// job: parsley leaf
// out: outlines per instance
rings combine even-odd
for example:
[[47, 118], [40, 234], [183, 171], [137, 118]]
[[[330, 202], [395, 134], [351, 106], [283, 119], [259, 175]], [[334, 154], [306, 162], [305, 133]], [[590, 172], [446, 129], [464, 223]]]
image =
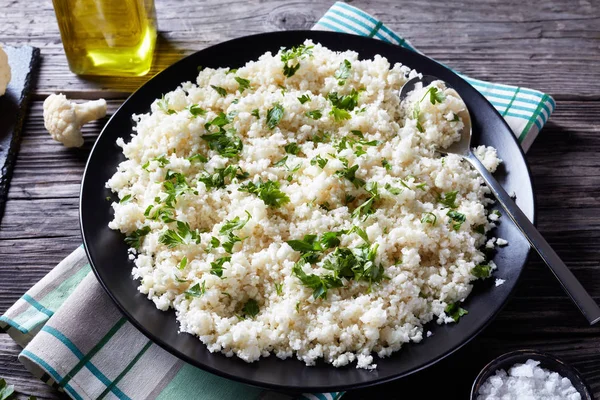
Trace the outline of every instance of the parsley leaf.
[[286, 194], [280, 190], [280, 182], [269, 180], [263, 183], [260, 179], [257, 183], [251, 182], [245, 185], [241, 186], [238, 190], [242, 192], [248, 192], [256, 195], [267, 205], [275, 207], [279, 207], [289, 202], [290, 200]]
[[317, 120], [321, 118], [322, 116], [322, 111], [320, 110], [314, 110], [306, 112], [306, 116], [307, 116], [315, 120]]
[[491, 275], [492, 269], [490, 265], [483, 264], [479, 264], [474, 267], [471, 272], [476, 278], [481, 279], [485, 279], [490, 277]]
[[333, 288], [342, 287], [343, 284], [340, 278], [337, 278], [332, 275], [321, 276], [314, 274], [306, 274], [302, 267], [304, 260], [300, 260], [299, 262], [294, 264], [292, 272], [301, 282], [304, 286], [313, 289], [313, 296], [315, 299], [320, 298], [326, 298], [328, 289]]
[[354, 225], [351, 229], [344, 233], [349, 234], [356, 233], [357, 235], [367, 243], [370, 243], [368, 236], [364, 230], [360, 226], [356, 225]]
[[186, 256], [184, 256], [180, 262], [178, 266], [178, 269], [181, 270], [185, 269], [188, 263], [188, 260]]
[[310, 96], [306, 94], [305, 94], [300, 97], [297, 98], [298, 100], [301, 104], [305, 104], [307, 102], [311, 100]]
[[199, 153], [187, 158], [188, 161], [193, 162], [198, 161], [204, 163], [208, 162], [208, 159], [204, 156]]
[[297, 143], [295, 142], [288, 143], [290, 144], [284, 146], [285, 151], [289, 154], [296, 155], [300, 152], [300, 149]]
[[318, 165], [322, 170], [328, 162], [328, 160], [320, 156], [322, 155], [317, 155], [317, 156], [313, 158], [310, 160], [310, 164], [314, 166], [314, 165]]
[[456, 208], [457, 206], [455, 202], [456, 202], [456, 198], [458, 193], [458, 191], [450, 191], [452, 192], [445, 193], [441, 195], [438, 199], [439, 202], [443, 205], [449, 208]]
[[219, 132], [214, 133], [201, 136], [203, 140], [207, 141], [210, 149], [215, 151], [224, 157], [230, 158], [238, 156], [243, 148], [243, 143], [234, 130], [225, 131], [222, 127]]
[[421, 217], [421, 223], [427, 223], [431, 225], [435, 225], [437, 221], [437, 216], [431, 212], [425, 212], [423, 215], [422, 219]]
[[173, 207], [169, 207], [168, 205], [157, 205], [159, 206], [150, 205], [146, 209], [143, 215], [147, 217], [151, 220], [160, 220], [166, 223], [175, 222], [175, 220], [173, 217]]
[[283, 293], [283, 283], [274, 283], [275, 289], [278, 296], [281, 296]]
[[189, 106], [188, 110], [193, 117], [202, 116], [206, 115], [207, 111], [203, 109], [197, 104], [193, 104]]
[[210, 273], [213, 275], [217, 276], [220, 278], [222, 278], [224, 267], [223, 269], [223, 264], [226, 262], [230, 262], [232, 257], [228, 256], [226, 257], [222, 257], [210, 263], [211, 267]]
[[203, 281], [201, 286], [199, 283], [197, 283], [183, 293], [188, 297], [200, 297], [205, 294], [206, 291], [205, 282]]
[[384, 186], [387, 191], [394, 195], [398, 195], [402, 193], [402, 188], [399, 188], [391, 186], [389, 183], [386, 183], [385, 186]]
[[454, 210], [449, 210], [446, 216], [450, 217], [450, 221], [448, 221], [452, 224], [452, 228], [457, 231], [459, 230], [461, 226], [465, 221], [467, 217], [463, 214]]
[[453, 319], [456, 323], [462, 316], [468, 314], [468, 311], [460, 307], [458, 303], [450, 303], [452, 304], [448, 304], [444, 311], [445, 311], [446, 315]]
[[133, 195], [129, 194], [125, 196], [118, 202], [121, 204], [123, 204], [129, 202], [131, 199], [132, 201], [132, 196]]
[[281, 159], [272, 165], [276, 167], [283, 166], [286, 164], [288, 157], [289, 156], [286, 156]]
[[131, 247], [135, 249], [139, 249], [145, 236], [150, 233], [151, 229], [147, 226], [143, 226], [143, 227], [134, 231], [129, 235], [125, 239], [125, 243]]
[[[300, 63], [299, 60], [311, 55], [313, 46], [298, 45], [300, 46], [295, 46], [290, 49], [281, 48], [281, 60], [283, 63], [283, 70], [284, 76], [288, 77], [292, 77], [297, 71], [300, 67]], [[290, 66], [290, 61], [292, 63]]]
[[5, 400], [12, 396], [14, 392], [14, 385], [7, 385], [6, 381], [4, 379], [0, 378], [0, 400]]
[[382, 159], [381, 163], [384, 168], [388, 171], [390, 171], [392, 169], [392, 165], [390, 164], [388, 160], [384, 159]]
[[325, 260], [323, 264], [323, 268], [334, 271], [334, 278], [340, 278], [353, 279], [357, 281], [366, 281], [370, 284], [380, 282], [384, 277], [384, 269], [382, 265], [374, 263], [377, 252], [378, 244], [371, 246], [365, 244], [353, 249], [343, 248], [337, 247]]
[[245, 92], [243, 91], [250, 88], [250, 81], [247, 79], [242, 78], [237, 76], [234, 77], [234, 78], [239, 85], [238, 89], [240, 92], [241, 93]]
[[328, 114], [333, 116], [335, 121], [338, 122], [350, 119], [351, 117], [350, 113], [346, 110], [340, 109], [334, 106], [330, 112]]
[[219, 232], [220, 235], [227, 235], [231, 233], [235, 230], [238, 230], [243, 228], [251, 218], [251, 214], [247, 211], [245, 211], [248, 218], [245, 220], [241, 220], [239, 216], [237, 216], [231, 220], [227, 220], [220, 229]]
[[176, 230], [168, 230], [162, 233], [159, 239], [159, 243], [164, 244], [168, 247], [172, 248], [182, 244], [200, 244], [200, 236], [198, 230], [192, 230], [189, 224], [185, 222], [177, 221], [176, 223], [177, 227]]
[[217, 86], [213, 85], [209, 85], [222, 97], [226, 97], [227, 96], [227, 92], [224, 88]]
[[177, 112], [174, 110], [169, 108], [169, 105], [167, 99], [166, 100], [164, 93], [159, 101], [158, 99], [157, 105], [161, 111], [162, 111], [167, 114], [172, 115], [170, 114], [174, 114]]
[[445, 99], [446, 97], [444, 93], [436, 87], [435, 86], [431, 86], [425, 93], [419, 102], [426, 98], [429, 94], [429, 99], [431, 103], [431, 104], [435, 105], [437, 103], [442, 103]]
[[351, 111], [357, 106], [358, 102], [358, 97], [359, 93], [354, 89], [352, 89], [349, 95], [344, 95], [340, 96], [337, 92], [332, 92], [327, 95], [327, 97], [330, 101], [334, 107], [343, 110]]
[[248, 178], [248, 173], [243, 171], [239, 166], [229, 165], [228, 167], [215, 169], [213, 173], [211, 174], [205, 171], [203, 171], [202, 175], [197, 179], [201, 182], [204, 183], [207, 189], [218, 188], [224, 188], [226, 185], [226, 179], [232, 180], [235, 178], [242, 180]]
[[345, 84], [345, 80], [350, 77], [351, 63], [346, 59], [344, 59], [344, 60], [340, 65], [338, 69], [335, 74], [335, 78], [338, 79], [338, 84], [339, 86], [343, 86]]
[[257, 118], [257, 119], [260, 118], [259, 111], [259, 109], [254, 109], [253, 111], [252, 109], [251, 115]]
[[336, 171], [336, 175], [348, 179], [357, 188], [361, 187], [365, 185], [365, 181], [359, 178], [357, 178], [355, 174], [359, 167], [358, 164], [348, 168], [348, 160], [346, 159], [340, 158], [344, 166], [344, 169]]
[[284, 110], [283, 106], [279, 103], [275, 103], [272, 108], [268, 110], [267, 115], [267, 125], [270, 130], [274, 129], [279, 123], [284, 114]]
[[370, 186], [366, 188], [370, 195], [371, 196], [352, 212], [352, 218], [360, 218], [361, 216], [365, 217], [375, 212], [374, 204], [379, 198], [377, 183], [370, 183]]
[[245, 317], [247, 317], [254, 318], [259, 312], [259, 306], [256, 300], [252, 299], [249, 299], [245, 304], [242, 309], [242, 311]]
[[163, 184], [163, 188], [168, 195], [164, 201], [167, 206], [171, 208], [173, 207], [178, 197], [188, 192], [192, 192], [193, 190], [190, 186], [186, 180], [185, 176], [183, 174], [171, 171], [167, 171]]

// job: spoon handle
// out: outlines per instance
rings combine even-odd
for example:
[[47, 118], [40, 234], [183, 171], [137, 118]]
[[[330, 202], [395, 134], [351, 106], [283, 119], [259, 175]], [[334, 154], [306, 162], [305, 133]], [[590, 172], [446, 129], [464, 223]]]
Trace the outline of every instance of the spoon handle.
[[583, 314], [591, 326], [600, 320], [600, 308], [577, 279], [543, 237], [498, 182], [473, 153], [469, 152], [465, 159], [469, 161], [478, 171], [502, 207], [518, 228], [548, 266], [558, 280], [565, 291]]

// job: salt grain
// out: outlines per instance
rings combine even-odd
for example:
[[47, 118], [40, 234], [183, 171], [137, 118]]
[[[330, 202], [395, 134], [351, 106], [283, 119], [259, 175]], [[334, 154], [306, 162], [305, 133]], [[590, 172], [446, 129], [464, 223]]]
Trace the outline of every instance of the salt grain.
[[479, 390], [477, 400], [499, 400], [497, 399], [515, 400], [580, 400], [581, 396], [574, 387], [569, 379], [561, 376], [557, 373], [539, 367], [539, 361], [528, 359], [525, 364], [516, 364], [510, 368], [509, 372], [502, 370], [497, 370], [495, 374], [487, 379], [481, 386]]

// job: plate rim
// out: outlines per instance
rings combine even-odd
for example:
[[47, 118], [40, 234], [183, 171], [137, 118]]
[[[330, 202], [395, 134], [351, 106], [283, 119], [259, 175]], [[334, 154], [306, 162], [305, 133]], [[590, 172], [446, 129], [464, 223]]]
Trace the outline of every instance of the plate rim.
[[102, 278], [91, 256], [88, 246], [85, 233], [82, 202], [85, 186], [86, 178], [90, 169], [90, 161], [102, 136], [113, 119], [130, 100], [143, 88], [150, 82], [156, 79], [166, 71], [175, 69], [189, 58], [212, 47], [241, 40], [281, 35], [292, 33], [306, 35], [306, 39], [319, 40], [310, 35], [327, 35], [357, 38], [361, 40], [373, 40], [400, 52], [406, 52], [421, 59], [425, 62], [432, 62], [449, 71], [465, 84], [471, 87], [489, 107], [510, 134], [511, 139], [519, 150], [519, 154], [525, 166], [531, 192], [531, 219], [533, 224], [537, 225], [537, 198], [531, 170], [523, 149], [506, 121], [488, 99], [460, 75], [453, 70], [441, 63], [418, 52], [412, 51], [401, 46], [367, 37], [345, 33], [329, 31], [299, 30], [286, 30], [284, 31], [272, 31], [242, 36], [216, 43], [189, 54], [155, 74], [129, 95], [107, 121], [95, 141], [89, 153], [81, 180], [78, 211], [80, 228], [84, 249], [91, 268], [97, 280], [119, 310], [133, 326], [154, 343], [175, 357], [203, 370], [224, 378], [261, 388], [298, 393], [319, 392], [336, 392], [369, 387], [401, 379], [424, 370], [448, 357], [469, 343], [483, 332], [497, 317], [514, 295], [516, 288], [524, 270], [530, 260], [533, 249], [529, 246], [523, 264], [519, 269], [514, 285], [498, 309], [472, 335], [444, 353], [429, 362], [402, 374], [386, 376], [366, 382], [350, 383], [343, 385], [330, 386], [320, 385], [308, 385], [300, 387], [264, 382], [260, 382], [206, 365], [176, 349], [143, 326], [143, 324], [134, 318], [124, 305], [120, 303]]

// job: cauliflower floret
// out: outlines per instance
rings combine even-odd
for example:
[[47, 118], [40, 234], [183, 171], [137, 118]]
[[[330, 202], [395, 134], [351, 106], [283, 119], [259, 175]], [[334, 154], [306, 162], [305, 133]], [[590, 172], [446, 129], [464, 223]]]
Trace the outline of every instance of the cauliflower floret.
[[78, 147], [82, 146], [84, 142], [81, 129], [84, 124], [103, 117], [106, 115], [106, 101], [102, 99], [81, 104], [72, 103], [62, 94], [52, 94], [44, 101], [43, 110], [45, 128], [46, 128], [54, 140], [61, 142], [67, 147]]
[[4, 95], [6, 91], [7, 86], [11, 79], [11, 71], [10, 67], [8, 63], [8, 56], [0, 45], [0, 96]]

